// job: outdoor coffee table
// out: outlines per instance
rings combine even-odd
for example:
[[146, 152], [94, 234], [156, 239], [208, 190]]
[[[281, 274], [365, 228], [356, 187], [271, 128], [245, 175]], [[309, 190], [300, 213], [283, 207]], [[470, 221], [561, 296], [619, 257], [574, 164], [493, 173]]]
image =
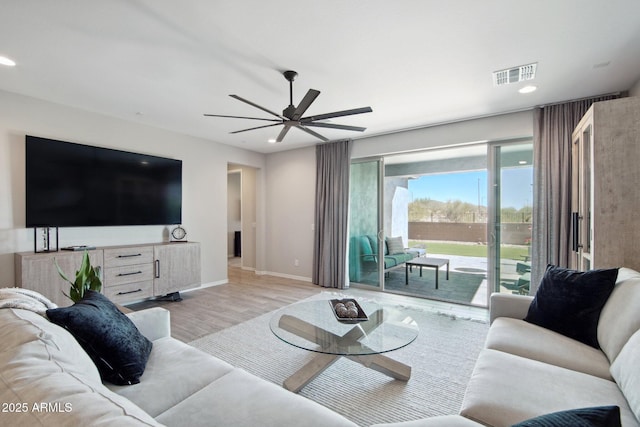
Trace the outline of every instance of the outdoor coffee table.
[[435, 268], [435, 289], [438, 289], [439, 281], [438, 283], [439, 272], [439, 268], [446, 265], [446, 279], [449, 280], [449, 259], [437, 258], [425, 257], [427, 258], [418, 257], [406, 262], [405, 265], [405, 284], [408, 285], [409, 281], [409, 271], [410, 267], [415, 266], [419, 267], [420, 271], [420, 277], [422, 277], [422, 268], [425, 267]]
[[340, 358], [345, 357], [398, 380], [408, 381], [411, 375], [411, 367], [381, 354], [404, 347], [414, 341], [418, 335], [418, 326], [412, 318], [395, 309], [368, 302], [357, 301], [368, 316], [368, 320], [350, 323], [339, 321], [334, 314], [330, 300], [311, 300], [290, 305], [276, 312], [270, 320], [270, 328], [279, 339], [295, 347], [318, 353], [312, 360], [284, 381], [283, 387], [296, 393]]

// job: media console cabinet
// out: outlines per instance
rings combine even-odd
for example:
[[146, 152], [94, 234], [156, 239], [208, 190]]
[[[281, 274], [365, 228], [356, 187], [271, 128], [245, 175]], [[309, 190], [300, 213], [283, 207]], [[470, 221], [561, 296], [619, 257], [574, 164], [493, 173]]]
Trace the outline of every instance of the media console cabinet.
[[[196, 242], [176, 242], [119, 246], [99, 247], [88, 251], [92, 266], [101, 266], [102, 293], [115, 303], [123, 305], [148, 298], [168, 296], [175, 300], [179, 300], [179, 291], [196, 287], [201, 284], [201, 269], [200, 244]], [[15, 264], [16, 286], [36, 291], [44, 295], [59, 306], [68, 306], [73, 303], [62, 293], [68, 294], [70, 285], [59, 276], [54, 259], [71, 281], [80, 267], [84, 251], [60, 251], [45, 253], [24, 252], [15, 254]]]

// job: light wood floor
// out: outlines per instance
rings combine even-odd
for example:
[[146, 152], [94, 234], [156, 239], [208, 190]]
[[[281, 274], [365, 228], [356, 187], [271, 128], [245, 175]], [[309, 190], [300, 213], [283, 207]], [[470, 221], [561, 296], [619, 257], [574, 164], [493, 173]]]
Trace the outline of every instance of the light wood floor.
[[[126, 306], [135, 311], [151, 307], [162, 307], [168, 309], [171, 313], [172, 336], [184, 342], [189, 342], [201, 337], [224, 329], [322, 292], [331, 290], [303, 281], [265, 275], [257, 275], [252, 272], [229, 266], [229, 283], [181, 293], [183, 300], [179, 302], [152, 300]], [[444, 312], [462, 317], [485, 320], [489, 317], [485, 309], [384, 293], [353, 287], [343, 292], [350, 295], [373, 298], [383, 303], [412, 305], [435, 311]]]

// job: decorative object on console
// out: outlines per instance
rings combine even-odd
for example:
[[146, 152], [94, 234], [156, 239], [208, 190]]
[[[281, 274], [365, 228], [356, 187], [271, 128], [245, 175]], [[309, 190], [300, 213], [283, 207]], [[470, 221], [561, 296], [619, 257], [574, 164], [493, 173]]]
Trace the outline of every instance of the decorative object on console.
[[185, 229], [180, 225], [176, 226], [171, 232], [171, 241], [174, 242], [185, 242], [186, 240], [186, 236], [187, 234]]
[[600, 313], [615, 285], [619, 269], [604, 269], [581, 272], [574, 270], [548, 265], [544, 276], [524, 320], [559, 333], [587, 344], [595, 348], [599, 348], [597, 337], [597, 329]]
[[47, 317], [53, 322], [67, 329], [89, 355], [97, 367], [102, 379], [117, 385], [129, 385], [139, 383], [146, 366], [152, 347], [152, 342], [142, 335], [130, 319], [124, 314], [108, 299], [98, 292], [88, 290], [83, 298], [72, 306], [47, 310]]
[[53, 252], [58, 251], [58, 227], [34, 227], [34, 252], [38, 253], [43, 252]]
[[80, 269], [76, 272], [76, 276], [73, 282], [69, 279], [67, 277], [54, 258], [54, 262], [59, 274], [65, 281], [69, 282], [71, 286], [69, 291], [69, 295], [64, 295], [76, 303], [83, 299], [85, 292], [90, 290], [100, 292], [102, 287], [102, 283], [100, 277], [100, 266], [92, 267], [87, 250], [85, 251]]

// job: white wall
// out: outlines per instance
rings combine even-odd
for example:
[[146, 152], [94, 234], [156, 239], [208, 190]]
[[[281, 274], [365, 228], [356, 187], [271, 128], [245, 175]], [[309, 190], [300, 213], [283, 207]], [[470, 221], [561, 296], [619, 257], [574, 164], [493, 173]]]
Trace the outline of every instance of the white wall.
[[[266, 252], [268, 270], [272, 273], [310, 280], [312, 275], [313, 241], [313, 232], [310, 228], [314, 221], [315, 187], [315, 147], [276, 153], [267, 155], [266, 203], [267, 227], [265, 240], [268, 248]], [[355, 140], [352, 157], [358, 158], [424, 149], [425, 148], [467, 143], [482, 140], [490, 141], [511, 139], [532, 136], [533, 117], [531, 111], [522, 112], [460, 122], [386, 135]], [[294, 259], [299, 259], [299, 267], [294, 266]]]
[[484, 141], [496, 141], [527, 137], [531, 137], [533, 133], [533, 115], [531, 110], [522, 112], [513, 113], [463, 121], [411, 130], [397, 133], [377, 136], [356, 140], [352, 154], [352, 158], [362, 158], [373, 156], [415, 151], [425, 149]]
[[640, 79], [630, 88], [629, 93], [630, 96], [640, 96]]
[[[33, 229], [25, 229], [25, 134], [175, 158], [183, 161], [183, 223], [188, 233], [188, 240], [201, 242], [203, 283], [224, 283], [227, 279], [227, 209], [219, 203], [227, 199], [227, 164], [231, 162], [261, 168], [256, 179], [259, 191], [264, 187], [264, 155], [205, 140], [31, 98], [0, 91], [0, 286], [14, 286], [14, 252], [33, 251]], [[98, 246], [160, 242], [166, 234], [164, 227], [146, 226], [138, 227], [60, 228], [60, 246], [86, 244]], [[263, 227], [264, 212], [258, 211], [258, 226]], [[263, 209], [264, 201], [261, 197], [258, 209]], [[258, 242], [262, 248], [265, 242]]]
[[[314, 207], [315, 203], [315, 145], [310, 147], [267, 155], [266, 218], [267, 227], [266, 234], [267, 249], [265, 254], [268, 273], [310, 281], [312, 275]], [[298, 267], [294, 264], [298, 259]]]

